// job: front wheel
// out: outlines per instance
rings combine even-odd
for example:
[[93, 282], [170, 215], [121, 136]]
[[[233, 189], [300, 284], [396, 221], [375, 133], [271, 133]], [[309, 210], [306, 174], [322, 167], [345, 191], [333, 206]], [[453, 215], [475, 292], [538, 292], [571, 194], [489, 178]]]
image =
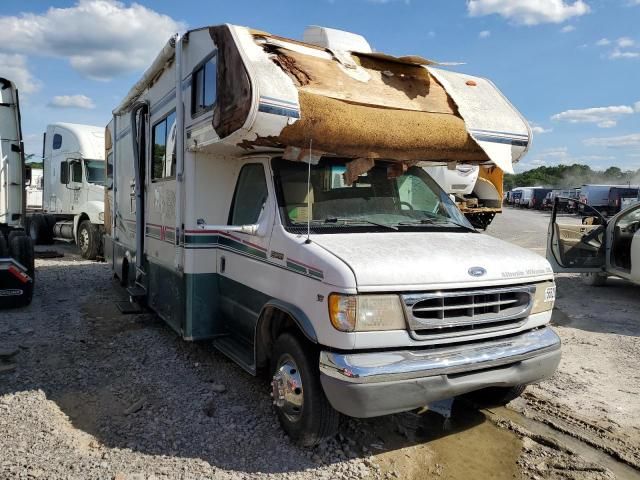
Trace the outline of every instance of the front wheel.
[[271, 385], [273, 398], [279, 420], [283, 428], [292, 440], [299, 445], [305, 447], [311, 447], [336, 434], [339, 426], [340, 415], [329, 403], [320, 384], [318, 362], [318, 352], [307, 345], [303, 346], [301, 341], [290, 333], [284, 333], [277, 338], [274, 345], [271, 360], [272, 381]]
[[93, 224], [88, 220], [84, 220], [79, 226], [77, 234], [77, 243], [83, 258], [89, 260], [95, 260], [100, 252], [100, 232], [98, 226]]

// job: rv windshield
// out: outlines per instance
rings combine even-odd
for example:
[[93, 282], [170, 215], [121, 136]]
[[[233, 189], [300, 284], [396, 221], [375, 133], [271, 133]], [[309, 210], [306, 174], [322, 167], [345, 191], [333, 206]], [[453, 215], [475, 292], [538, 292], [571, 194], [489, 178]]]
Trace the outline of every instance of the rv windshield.
[[329, 233], [343, 230], [347, 227], [356, 229], [413, 231], [417, 229], [435, 229], [442, 228], [472, 231], [472, 227], [450, 198], [420, 166], [410, 167], [403, 173], [399, 164], [386, 161], [376, 161], [372, 168], [356, 177], [350, 184], [346, 168], [350, 160], [324, 158], [316, 165], [312, 165], [309, 192], [307, 188], [308, 164], [274, 158], [273, 165], [282, 220], [288, 228], [293, 230], [306, 225], [310, 214], [311, 229], [318, 233]]
[[84, 162], [85, 165], [86, 179], [88, 183], [99, 185], [105, 185], [105, 162], [102, 160], [89, 159], [85, 159]]

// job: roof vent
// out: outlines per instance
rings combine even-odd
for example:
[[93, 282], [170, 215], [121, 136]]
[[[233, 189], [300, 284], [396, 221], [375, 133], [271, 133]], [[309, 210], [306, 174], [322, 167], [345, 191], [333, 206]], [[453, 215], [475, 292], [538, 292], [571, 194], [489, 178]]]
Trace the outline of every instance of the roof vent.
[[367, 41], [363, 36], [350, 32], [329, 28], [317, 26], [309, 26], [305, 28], [303, 39], [304, 42], [316, 45], [334, 51], [352, 51], [366, 53], [372, 53], [371, 47]]

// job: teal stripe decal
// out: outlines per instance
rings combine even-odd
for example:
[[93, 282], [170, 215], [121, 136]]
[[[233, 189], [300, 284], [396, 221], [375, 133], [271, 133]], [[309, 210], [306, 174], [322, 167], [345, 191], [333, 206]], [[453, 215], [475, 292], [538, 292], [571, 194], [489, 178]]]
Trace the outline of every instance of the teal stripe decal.
[[323, 279], [324, 275], [322, 271], [305, 265], [290, 259], [286, 259], [286, 266], [268, 260], [267, 251], [258, 246], [253, 246], [239, 240], [226, 236], [218, 234], [192, 234], [186, 233], [184, 248], [192, 250], [201, 249], [220, 249], [229, 251], [240, 254], [289, 271], [311, 277], [317, 279]]

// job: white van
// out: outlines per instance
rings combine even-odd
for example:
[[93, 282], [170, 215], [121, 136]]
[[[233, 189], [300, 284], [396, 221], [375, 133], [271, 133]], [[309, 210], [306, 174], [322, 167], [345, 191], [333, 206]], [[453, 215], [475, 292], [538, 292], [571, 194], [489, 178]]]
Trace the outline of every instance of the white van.
[[536, 254], [475, 231], [448, 196], [422, 168], [434, 161], [494, 164], [507, 171], [526, 150], [530, 133], [525, 121], [492, 84], [484, 79], [437, 69], [423, 57], [395, 57], [370, 51], [363, 37], [338, 31], [340, 49], [334, 46], [335, 30], [313, 27], [300, 42], [233, 25], [200, 28], [172, 39], [114, 112], [105, 140], [111, 180], [107, 180], [108, 233], [105, 237], [105, 257], [133, 299], [158, 313], [184, 340], [208, 340], [251, 374], [268, 370], [277, 415], [290, 437], [302, 445], [313, 445], [336, 431], [340, 413], [361, 418], [410, 410], [436, 400], [477, 391], [486, 400], [505, 402], [521, 393], [525, 385], [552, 375], [560, 360], [560, 340], [549, 326], [556, 291], [549, 262]]
[[82, 256], [87, 259], [94, 259], [101, 254], [104, 217], [105, 146], [104, 141], [104, 128], [70, 123], [56, 123], [47, 126], [43, 141], [44, 148], [43, 155], [44, 168], [42, 209], [30, 216], [29, 233], [34, 242], [38, 244], [47, 244], [55, 240], [74, 242], [78, 245]]

